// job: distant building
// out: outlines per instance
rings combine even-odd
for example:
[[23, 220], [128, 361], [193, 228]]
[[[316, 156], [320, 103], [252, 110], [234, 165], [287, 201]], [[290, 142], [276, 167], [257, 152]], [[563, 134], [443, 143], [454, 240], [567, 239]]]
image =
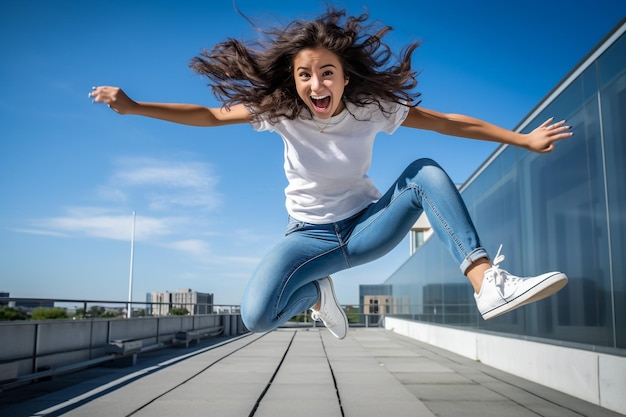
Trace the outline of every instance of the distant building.
[[214, 295], [211, 293], [203, 293], [187, 289], [180, 289], [174, 292], [153, 292], [147, 294], [147, 301], [149, 304], [149, 310], [153, 316], [165, 316], [170, 314], [170, 310], [174, 308], [185, 308], [191, 315], [204, 314], [209, 314], [213, 313], [213, 299]]
[[392, 294], [392, 289], [390, 285], [378, 284], [373, 285], [359, 285], [360, 322], [363, 324], [367, 322], [371, 324], [376, 323], [380, 320], [381, 315], [388, 314], [396, 310], [394, 300]]
[[169, 292], [153, 292], [147, 294], [148, 310], [152, 316], [163, 316], [168, 315], [171, 307], [171, 297]]
[[187, 289], [180, 289], [172, 294], [172, 303], [174, 307], [185, 308], [192, 314], [208, 314], [212, 313], [213, 299], [213, 294], [207, 293], [201, 293]]
[[10, 299], [10, 293], [2, 291], [0, 294], [0, 306], [6, 306], [19, 309], [25, 312], [29, 312], [33, 310], [32, 309], [40, 307], [47, 307], [49, 308], [54, 307], [54, 301], [50, 300], [40, 299]]

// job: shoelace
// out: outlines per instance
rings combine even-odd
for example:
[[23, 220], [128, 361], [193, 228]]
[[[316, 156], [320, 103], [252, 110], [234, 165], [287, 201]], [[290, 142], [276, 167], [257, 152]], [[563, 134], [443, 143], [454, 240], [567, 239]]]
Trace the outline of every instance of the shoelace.
[[322, 318], [320, 311], [315, 310], [311, 309], [311, 318], [315, 321], [322, 321], [326, 324], [328, 325], [332, 324], [332, 320], [325, 316]]
[[500, 263], [505, 260], [505, 255], [501, 254], [502, 244], [500, 244], [499, 248], [495, 257], [494, 260], [490, 275], [494, 277], [495, 284], [498, 288], [502, 288], [504, 285], [508, 285], [513, 284], [520, 280], [520, 278], [511, 275], [506, 271], [499, 268]]
[[311, 309], [311, 318], [315, 321], [319, 321], [321, 320], [319, 311]]

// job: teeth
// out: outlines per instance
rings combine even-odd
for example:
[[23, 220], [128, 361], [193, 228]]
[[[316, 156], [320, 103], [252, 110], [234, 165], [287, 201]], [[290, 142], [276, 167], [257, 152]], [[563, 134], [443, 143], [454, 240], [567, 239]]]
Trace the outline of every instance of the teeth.
[[312, 99], [317, 100], [325, 99], [326, 98], [330, 96], [327, 95], [325, 96], [311, 96]]

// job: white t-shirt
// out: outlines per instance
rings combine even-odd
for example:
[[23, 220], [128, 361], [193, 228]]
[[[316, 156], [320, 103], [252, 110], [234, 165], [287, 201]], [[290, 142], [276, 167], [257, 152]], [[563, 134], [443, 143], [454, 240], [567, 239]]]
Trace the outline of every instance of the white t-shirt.
[[391, 135], [401, 124], [408, 114], [409, 107], [394, 103], [386, 103], [385, 108], [389, 111], [384, 113], [374, 104], [364, 107], [359, 107], [347, 102], [346, 107], [341, 113], [326, 120], [316, 118], [300, 117], [293, 120], [283, 118], [274, 124], [265, 119], [251, 123], [256, 131], [275, 131], [282, 137], [284, 142], [284, 170], [289, 183], [285, 190], [287, 211], [295, 219], [314, 224], [324, 224], [336, 222], [352, 216], [380, 198], [381, 194], [366, 174], [371, 164], [373, 144], [376, 134], [381, 131]]

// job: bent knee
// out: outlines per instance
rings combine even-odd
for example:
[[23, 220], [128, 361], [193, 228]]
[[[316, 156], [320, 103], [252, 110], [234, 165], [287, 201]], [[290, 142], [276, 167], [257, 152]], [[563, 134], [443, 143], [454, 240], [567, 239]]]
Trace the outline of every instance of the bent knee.
[[412, 162], [408, 167], [406, 173], [406, 177], [414, 178], [419, 183], [430, 180], [439, 181], [451, 181], [446, 171], [435, 161], [429, 158], [421, 158]]
[[274, 329], [275, 327], [274, 323], [269, 314], [265, 314], [261, 312], [254, 312], [242, 305], [241, 308], [241, 315], [243, 323], [248, 330], [255, 333], [260, 333], [269, 331]]
[[430, 158], [420, 158], [415, 160], [409, 165], [409, 169], [414, 169], [419, 170], [423, 168], [430, 167], [436, 168], [442, 170], [442, 167], [434, 160]]

